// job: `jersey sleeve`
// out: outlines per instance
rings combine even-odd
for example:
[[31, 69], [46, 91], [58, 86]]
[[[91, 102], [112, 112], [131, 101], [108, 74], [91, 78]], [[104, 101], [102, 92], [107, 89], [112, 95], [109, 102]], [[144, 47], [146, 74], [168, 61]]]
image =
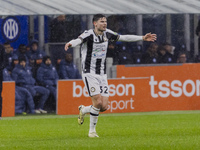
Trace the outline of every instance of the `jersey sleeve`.
[[119, 34], [115, 32], [111, 31], [113, 30], [107, 29], [106, 32], [107, 37], [109, 41], [114, 42], [112, 41], [117, 41], [119, 38]]
[[90, 34], [90, 29], [89, 31], [87, 30], [86, 30], [77, 38], [80, 38], [82, 41], [82, 43], [85, 43], [89, 37], [91, 33]]

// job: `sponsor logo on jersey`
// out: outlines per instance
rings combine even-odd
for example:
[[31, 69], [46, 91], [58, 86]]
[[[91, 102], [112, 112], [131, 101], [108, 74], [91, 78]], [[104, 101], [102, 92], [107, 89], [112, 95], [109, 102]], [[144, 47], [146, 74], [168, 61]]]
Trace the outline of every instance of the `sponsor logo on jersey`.
[[101, 57], [105, 56], [105, 53], [94, 53], [93, 56], [96, 57]]

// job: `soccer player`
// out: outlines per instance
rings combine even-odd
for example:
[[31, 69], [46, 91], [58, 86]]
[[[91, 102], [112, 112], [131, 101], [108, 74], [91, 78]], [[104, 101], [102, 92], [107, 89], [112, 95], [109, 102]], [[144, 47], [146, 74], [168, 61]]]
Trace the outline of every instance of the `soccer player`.
[[93, 18], [94, 29], [87, 30], [76, 39], [69, 42], [65, 44], [65, 50], [67, 51], [69, 47], [74, 47], [81, 44], [82, 64], [82, 78], [90, 96], [92, 101], [92, 106], [87, 106], [79, 105], [79, 112], [78, 123], [81, 125], [84, 121], [84, 115], [90, 112], [90, 127], [88, 137], [99, 137], [96, 132], [96, 126], [98, 119], [99, 113], [107, 110], [108, 106], [108, 102], [109, 92], [106, 71], [106, 56], [108, 45], [108, 41], [120, 41], [133, 42], [142, 40], [145, 41], [150, 41], [154, 42], [157, 38], [156, 34], [147, 33], [147, 34], [143, 36], [131, 35], [120, 35], [108, 29], [107, 28], [107, 20], [105, 16], [101, 14], [96, 14]]

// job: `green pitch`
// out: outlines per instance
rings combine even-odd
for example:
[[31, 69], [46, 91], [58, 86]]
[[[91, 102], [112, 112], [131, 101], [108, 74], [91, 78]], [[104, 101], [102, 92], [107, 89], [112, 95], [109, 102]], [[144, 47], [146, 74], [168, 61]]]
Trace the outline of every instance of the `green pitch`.
[[116, 114], [101, 114], [97, 126], [97, 132], [100, 138], [91, 139], [87, 137], [89, 126], [89, 115], [86, 116], [84, 124], [80, 126], [77, 123], [77, 115], [62, 116], [52, 115], [19, 116], [10, 118], [3, 118], [0, 122], [0, 150], [74, 150], [86, 150], [90, 149], [95, 150], [136, 150], [200, 150], [200, 111], [170, 111], [168, 112], [128, 113]]

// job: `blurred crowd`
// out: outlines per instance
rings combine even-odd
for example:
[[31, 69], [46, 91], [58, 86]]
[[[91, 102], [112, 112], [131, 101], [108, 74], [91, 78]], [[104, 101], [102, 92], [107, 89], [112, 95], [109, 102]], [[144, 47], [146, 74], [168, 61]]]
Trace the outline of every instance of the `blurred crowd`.
[[[184, 48], [184, 47], [176, 53], [174, 52], [176, 51], [174, 46], [173, 46], [169, 43], [165, 43], [159, 44], [155, 42], [156, 43], [150, 43], [149, 47], [148, 47], [145, 51], [141, 45], [139, 45], [134, 47], [130, 47], [129, 43], [124, 43], [119, 42], [115, 43], [110, 43], [109, 46], [107, 56], [113, 58], [113, 62], [115, 65], [138, 64], [161, 64], [178, 63], [197, 62], [199, 62], [198, 58], [194, 59], [191, 58], [189, 54]], [[180, 59], [184, 57], [186, 58], [182, 59]]]
[[38, 41], [34, 40], [27, 46], [23, 44], [19, 45], [18, 49], [14, 50], [9, 43], [4, 43], [4, 47], [5, 49], [7, 62], [6, 67], [3, 71], [3, 81], [16, 81], [15, 100], [15, 113], [19, 114], [26, 113], [32, 113], [32, 114], [36, 113], [38, 114], [43, 113], [47, 113], [47, 110], [51, 111], [55, 111], [56, 102], [57, 86], [57, 79], [81, 79], [81, 75], [76, 67], [73, 63], [72, 53], [65, 53], [65, 58], [59, 61], [59, 66], [58, 64], [55, 68], [52, 64], [51, 57], [46, 55], [45, 50], [38, 50]]

